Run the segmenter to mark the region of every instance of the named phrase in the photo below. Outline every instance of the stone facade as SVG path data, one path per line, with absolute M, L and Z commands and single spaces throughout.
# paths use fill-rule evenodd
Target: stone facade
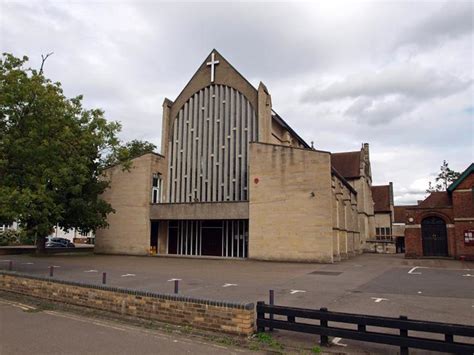
M 250 147 L 250 195 L 249 208 L 250 230 L 250 241 L 249 258 L 272 260 L 333 262 L 331 199 L 331 176 L 330 157 L 329 153 L 268 144 L 252 143 Z
M 364 143 L 360 151 L 333 153 L 331 161 L 334 169 L 339 172 L 342 177 L 356 190 L 357 194 L 358 227 L 360 238 L 361 249 L 368 250 L 367 241 L 375 239 L 375 224 L 374 201 L 372 195 L 372 178 L 370 162 L 369 145 Z
M 2 290 L 69 304 L 97 309 L 127 316 L 131 316 L 180 325 L 184 325 L 211 331 L 248 336 L 254 332 L 254 324 L 255 312 L 253 304 L 242 304 L 222 302 L 218 302 L 175 295 L 156 294 L 151 292 L 130 290 L 114 287 L 91 285 L 76 282 L 53 280 L 41 277 L 28 275 L 19 275 L 14 273 L 0 272 L 0 285 Z
M 397 241 L 393 234 L 394 206 L 393 185 L 391 182 L 387 185 L 372 186 L 372 197 L 374 201 L 374 212 L 375 232 L 376 230 L 375 238 L 367 240 L 367 249 L 379 253 L 397 253 L 396 243 Z
M 362 252 L 366 241 L 375 235 L 374 213 L 371 192 L 371 175 L 368 145 L 364 144 L 360 152 L 356 152 L 356 173 L 347 175 L 335 166 L 332 153 L 316 150 L 311 147 L 274 111 L 269 89 L 261 82 L 256 89 L 214 49 L 175 100 L 164 99 L 163 106 L 161 155 L 143 156 L 133 161 L 134 167 L 131 172 L 123 172 L 120 166 L 111 168 L 107 175 L 111 182 L 111 188 L 102 196 L 116 209 L 116 213 L 109 216 L 109 228 L 97 232 L 96 251 L 101 253 L 148 254 L 174 254 L 192 256 L 216 256 L 278 260 L 334 262 Z M 151 175 L 158 172 L 163 181 L 160 201 L 151 204 Z
M 146 154 L 133 160 L 129 172 L 120 165 L 115 166 L 108 169 L 104 178 L 110 181 L 110 187 L 101 197 L 111 204 L 115 211 L 108 216 L 109 227 L 96 232 L 95 253 L 122 254 L 148 255 L 150 250 L 150 210 L 152 182 L 152 174 L 157 171 L 163 171 L 164 158 L 157 154 Z

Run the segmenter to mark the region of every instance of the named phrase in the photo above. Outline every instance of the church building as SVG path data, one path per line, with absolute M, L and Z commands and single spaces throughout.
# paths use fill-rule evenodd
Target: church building
M 96 252 L 139 255 L 155 254 L 200 257 L 249 258 L 262 260 L 305 261 L 331 263 L 362 252 L 368 239 L 373 239 L 375 235 L 374 204 L 371 191 L 372 180 L 368 144 L 363 144 L 360 151 L 334 154 L 313 148 L 304 141 L 273 108 L 271 96 L 263 82 L 256 89 L 217 51 L 213 50 L 175 100 L 164 99 L 163 107 L 161 154 L 152 153 L 133 159 L 131 171 L 124 171 L 120 165 L 109 168 L 106 174 L 111 186 L 102 196 L 117 212 L 108 216 L 109 227 L 96 232 Z

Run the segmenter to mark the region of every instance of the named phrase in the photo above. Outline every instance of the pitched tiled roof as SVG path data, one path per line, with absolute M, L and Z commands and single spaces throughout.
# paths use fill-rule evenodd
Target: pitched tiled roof
M 332 165 L 343 177 L 347 179 L 351 179 L 360 177 L 360 159 L 361 153 L 362 152 L 358 151 L 353 152 L 331 153 L 331 161 Z
M 452 206 L 452 201 L 450 196 L 447 191 L 442 191 L 438 192 L 433 192 L 424 200 L 419 203 L 417 207 L 422 208 L 432 208 L 443 207 Z
M 374 203 L 374 211 L 377 212 L 391 212 L 390 205 L 390 185 L 381 185 L 379 186 L 372 186 L 372 195 Z
M 401 206 L 394 206 L 394 223 L 406 223 L 406 211 L 408 208 L 412 208 L 417 206 L 415 205 L 403 205 Z
M 471 163 L 469 167 L 463 172 L 461 174 L 458 179 L 451 184 L 447 189 L 450 192 L 454 191 L 464 179 L 468 177 L 470 174 L 474 172 L 474 163 Z

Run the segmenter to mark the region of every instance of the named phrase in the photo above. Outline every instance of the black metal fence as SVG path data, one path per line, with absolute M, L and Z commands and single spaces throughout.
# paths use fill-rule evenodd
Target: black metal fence
M 257 302 L 257 331 L 264 332 L 265 328 L 286 330 L 319 335 L 321 345 L 328 345 L 330 336 L 361 341 L 399 346 L 401 355 L 408 354 L 408 348 L 414 348 L 460 354 L 474 354 L 474 344 L 470 344 L 456 341 L 455 336 L 470 338 L 474 341 L 474 326 L 414 320 L 410 320 L 402 315 L 398 318 L 360 315 L 328 311 L 325 307 L 317 310 L 271 305 L 261 302 Z M 414 331 L 441 334 L 444 339 L 427 338 L 408 335 L 410 331 Z M 398 334 L 383 333 L 366 329 L 368 326 L 396 330 Z M 329 322 L 343 323 L 357 326 L 352 328 L 343 328 L 336 324 L 329 324 Z M 302 323 L 299 319 L 319 320 L 319 324 Z M 274 316 L 280 316 L 277 320 Z

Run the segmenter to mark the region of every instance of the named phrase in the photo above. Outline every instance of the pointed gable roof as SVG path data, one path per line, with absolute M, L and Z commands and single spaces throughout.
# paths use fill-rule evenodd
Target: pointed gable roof
M 355 151 L 351 152 L 331 153 L 331 164 L 344 178 L 349 179 L 354 179 L 360 177 L 360 167 L 361 151 Z
M 174 101 L 171 108 L 171 117 L 175 117 L 178 112 L 187 100 L 198 91 L 213 84 L 219 85 L 223 85 L 232 87 L 243 94 L 248 99 L 255 109 L 257 109 L 257 89 L 220 54 L 217 50 L 213 49 L 205 59 L 192 77 Z M 220 62 L 215 68 L 215 75 L 214 82 L 211 84 L 211 70 L 209 65 L 206 64 L 211 60 L 213 52 L 216 60 Z
M 451 207 L 452 205 L 452 201 L 450 196 L 447 191 L 435 191 L 437 192 L 432 192 L 427 198 L 419 203 L 417 207 L 422 208 L 432 208 L 447 207 Z
M 447 188 L 448 192 L 452 192 L 460 185 L 463 180 L 467 178 L 470 174 L 474 172 L 474 163 L 471 163 L 469 167 L 462 173 L 461 174 L 459 178 L 455 181 Z
M 372 195 L 374 203 L 374 211 L 377 212 L 391 212 L 390 199 L 391 201 L 390 194 L 390 185 L 380 185 L 378 186 L 373 186 L 371 187 L 372 191 Z

